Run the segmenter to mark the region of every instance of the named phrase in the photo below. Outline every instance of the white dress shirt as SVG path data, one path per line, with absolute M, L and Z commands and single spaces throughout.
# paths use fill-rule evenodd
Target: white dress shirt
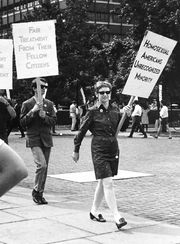
M 134 116 L 141 116 L 142 114 L 142 109 L 140 105 L 136 104 L 131 116 L 133 117 Z
M 163 118 L 167 118 L 168 116 L 168 110 L 167 106 L 163 106 L 160 111 L 160 117 Z

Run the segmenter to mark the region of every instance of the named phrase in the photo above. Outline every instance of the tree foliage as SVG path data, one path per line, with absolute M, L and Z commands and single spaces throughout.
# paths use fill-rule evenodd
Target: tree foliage
M 66 3 L 67 7 L 65 9 L 61 9 L 58 2 L 52 4 L 50 0 L 45 0 L 40 2 L 40 7 L 35 7 L 32 11 L 27 13 L 25 21 L 37 21 L 54 19 L 55 21 L 57 51 L 59 70 L 59 76 L 47 77 L 49 85 L 48 93 L 48 97 L 53 100 L 56 104 L 58 103 L 68 105 L 72 99 L 80 100 L 82 98 L 79 91 L 80 87 L 86 88 L 93 86 L 93 78 L 96 64 L 92 64 L 92 48 L 101 48 L 104 34 L 108 31 L 103 27 L 98 28 L 94 25 L 89 25 L 87 22 L 88 18 L 87 13 L 87 9 L 91 1 L 92 0 L 80 0 L 76 1 L 72 0 L 67 0 Z M 88 95 L 88 88 L 87 93 Z
M 58 3 L 51 4 L 49 0 L 40 0 L 40 6 L 27 14 L 26 21 L 32 21 L 56 19 L 56 39 L 58 56 L 59 70 L 59 76 L 48 77 L 49 84 L 49 89 L 48 96 L 57 103 L 66 104 L 70 102 L 70 99 L 79 99 L 79 88 L 84 87 L 86 95 L 91 95 L 91 88 L 94 82 L 94 78 L 100 75 L 104 77 L 109 77 L 117 91 L 121 91 L 127 79 L 144 34 L 146 30 L 150 30 L 156 33 L 173 39 L 179 41 L 180 37 L 180 0 L 121 0 L 121 6 L 118 10 L 120 16 L 123 16 L 125 21 L 133 25 L 129 36 L 126 32 L 125 37 L 119 38 L 115 36 L 109 43 L 105 43 L 103 37 L 109 32 L 104 26 L 98 27 L 95 25 L 87 23 L 88 19 L 87 9 L 93 0 L 67 0 L 67 9 L 61 10 Z M 180 46 L 178 42 L 158 82 L 164 84 L 164 93 L 171 101 L 173 96 L 177 102 L 180 103 L 179 93 L 180 89 L 179 76 L 180 78 Z M 23 87 L 27 90 L 27 86 L 23 84 Z
M 134 45 L 135 46 L 131 48 L 135 51 L 138 50 L 140 44 L 146 30 L 150 30 L 156 33 L 178 41 L 180 40 L 180 2 L 177 0 L 135 0 L 137 1 L 129 0 L 125 0 L 123 7 L 126 13 L 132 19 L 130 20 L 134 25 L 131 36 L 133 39 Z M 172 98 L 174 98 L 176 102 L 180 103 L 180 100 L 178 94 L 180 91 L 180 82 L 179 84 L 180 70 L 179 68 L 180 64 L 180 47 L 179 42 L 175 48 L 173 53 L 170 58 L 158 82 L 164 84 L 164 98 L 172 101 Z M 121 65 L 120 73 L 123 74 L 121 71 L 122 67 L 125 67 L 121 61 Z M 127 60 L 126 59 L 128 55 L 121 59 Z M 133 56 L 133 50 L 129 57 Z M 131 62 L 128 63 L 131 65 Z

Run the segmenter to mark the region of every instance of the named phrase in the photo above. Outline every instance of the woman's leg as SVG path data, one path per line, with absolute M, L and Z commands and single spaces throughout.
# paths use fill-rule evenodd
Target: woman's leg
M 20 182 L 23 178 L 27 177 L 28 174 L 27 169 L 23 161 L 19 155 L 11 148 L 6 144 L 4 142 L 0 147 L 0 197 L 14 186 Z
M 158 130 L 157 131 L 156 138 L 158 138 L 158 136 L 159 136 L 161 131 L 162 125 L 161 121 L 160 120 Z
M 170 124 L 166 124 L 166 127 L 169 134 L 169 139 L 173 138 L 172 137 L 171 132 L 169 125 Z
M 105 178 L 102 180 L 104 189 L 104 194 L 106 201 L 108 205 L 108 206 L 112 212 L 114 217 L 115 222 L 118 223 L 119 223 L 119 218 L 120 220 L 121 216 L 118 210 L 117 205 L 116 198 L 115 196 L 113 184 L 112 177 L 107 177 L 109 178 Z
M 98 183 L 95 191 L 94 198 L 91 210 L 91 213 L 96 217 L 97 217 L 99 213 L 98 214 L 98 210 L 99 208 L 101 203 L 104 196 L 103 184 L 101 179 L 97 181 L 99 182 Z

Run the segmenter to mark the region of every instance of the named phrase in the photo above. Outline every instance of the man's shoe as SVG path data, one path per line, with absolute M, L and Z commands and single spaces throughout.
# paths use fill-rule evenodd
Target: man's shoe
M 147 134 L 146 136 L 145 134 L 143 138 L 147 138 Z
M 48 203 L 42 195 L 43 194 L 39 192 L 34 189 L 33 188 L 32 194 L 33 200 L 36 204 L 40 205 L 41 204 L 48 204 Z
M 129 134 L 128 138 L 132 138 L 131 134 L 130 136 Z
M 155 134 L 154 138 L 158 139 L 158 136 L 156 135 Z
M 45 198 L 41 196 L 40 198 L 40 202 L 42 202 L 39 204 L 44 204 L 48 204 L 48 203 Z
M 33 188 L 32 194 L 33 198 L 35 196 L 39 196 L 41 194 L 39 192 L 34 189 Z
M 120 218 L 119 221 L 119 223 L 116 223 L 116 225 L 119 231 L 123 226 L 127 225 L 127 223 L 125 219 L 124 218 Z
M 171 135 L 169 138 L 170 139 L 172 139 Z
M 44 197 L 40 196 L 33 196 L 33 200 L 36 204 L 41 205 L 48 204 L 48 202 L 46 201 Z
M 37 204 L 41 204 L 41 197 L 39 196 L 33 196 L 33 201 Z
M 40 196 L 39 192 L 34 189 L 33 188 L 32 195 L 33 201 L 37 204 L 41 203 L 40 202 Z
M 98 217 L 95 217 L 90 211 L 90 219 L 94 221 L 102 222 L 106 222 L 107 221 L 103 218 L 102 214 L 99 214 Z

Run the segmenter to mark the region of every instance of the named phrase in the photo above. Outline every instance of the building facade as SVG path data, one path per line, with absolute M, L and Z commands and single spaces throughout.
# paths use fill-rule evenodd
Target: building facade
M 124 17 L 124 13 L 122 12 L 121 7 L 122 0 L 93 0 L 88 10 L 88 16 L 89 20 L 88 23 L 91 24 L 104 25 L 108 27 L 109 31 L 109 35 L 106 39 L 111 39 L 113 35 L 121 36 L 121 37 L 125 36 L 132 26 L 132 23 L 129 23 L 128 19 Z M 39 7 L 39 1 L 37 0 L 0 0 L 0 37 L 5 38 L 12 23 L 18 22 L 22 22 L 25 16 L 28 11 L 32 11 L 34 7 Z M 66 6 L 66 0 L 51 0 L 52 3 L 57 2 L 59 3 L 59 7 L 63 10 Z
M 89 23 L 94 23 L 98 25 L 104 25 L 108 27 L 110 35 L 109 36 L 109 40 L 115 35 L 119 37 L 123 37 L 127 36 L 127 34 L 133 26 L 133 25 L 127 17 L 125 17 L 125 14 L 122 9 L 122 0 L 94 0 L 90 7 L 88 11 L 89 21 Z

